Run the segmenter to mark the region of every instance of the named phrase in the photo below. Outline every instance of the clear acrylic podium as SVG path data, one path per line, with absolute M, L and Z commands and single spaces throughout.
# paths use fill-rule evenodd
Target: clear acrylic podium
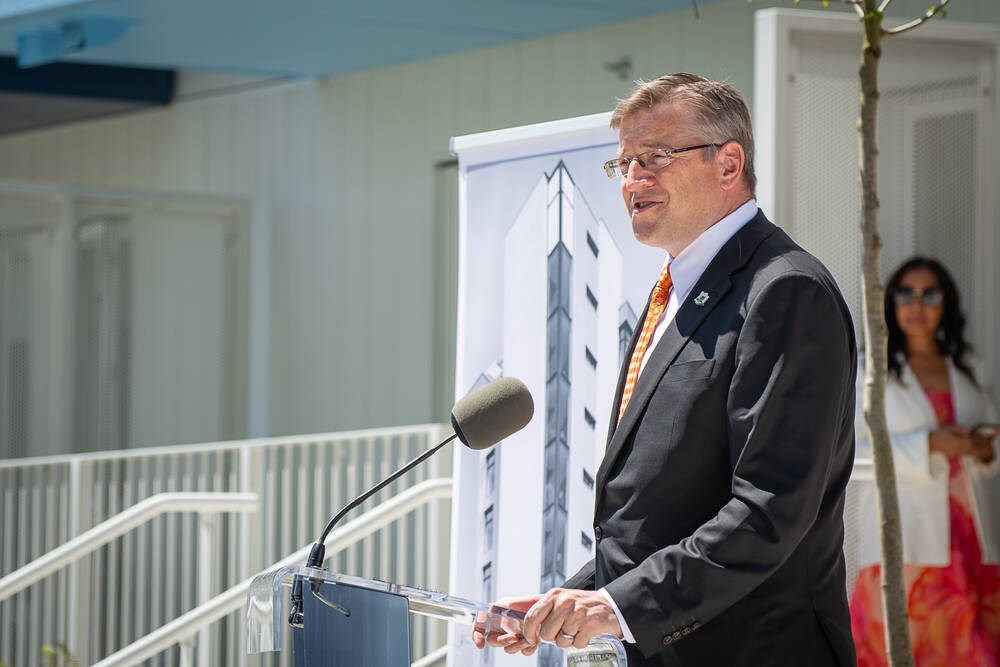
M 294 664 L 298 667 L 310 665 L 331 665 L 335 667 L 410 667 L 408 613 L 414 613 L 468 625 L 478 625 L 486 632 L 519 633 L 524 614 L 510 609 L 467 600 L 441 593 L 306 567 L 287 567 L 261 574 L 254 579 L 249 590 L 246 610 L 249 654 L 282 650 L 282 635 L 289 611 L 289 590 L 296 577 L 303 577 L 303 623 L 292 629 Z M 565 650 L 568 667 L 627 667 L 626 656 L 621 641 L 611 635 L 599 635 L 584 649 Z

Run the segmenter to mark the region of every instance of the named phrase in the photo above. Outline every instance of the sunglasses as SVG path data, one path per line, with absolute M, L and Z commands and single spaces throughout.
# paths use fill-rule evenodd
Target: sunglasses
M 924 306 L 931 307 L 939 306 L 943 303 L 944 297 L 943 289 L 933 287 L 920 291 L 910 287 L 898 287 L 893 292 L 893 299 L 895 304 L 902 306 L 911 305 L 919 299 Z

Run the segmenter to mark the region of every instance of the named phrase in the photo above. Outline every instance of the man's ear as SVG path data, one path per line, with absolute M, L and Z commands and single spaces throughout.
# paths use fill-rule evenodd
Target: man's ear
M 745 161 L 745 154 L 742 146 L 737 141 L 730 141 L 718 148 L 717 161 L 721 170 L 720 177 L 721 175 L 720 185 L 725 189 L 730 189 L 741 184 L 743 168 Z

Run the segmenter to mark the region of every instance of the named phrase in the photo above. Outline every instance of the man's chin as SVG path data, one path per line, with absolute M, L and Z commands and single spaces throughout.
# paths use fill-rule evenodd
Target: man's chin
M 658 225 L 654 222 L 646 220 L 639 220 L 634 215 L 631 222 L 632 224 L 633 234 L 636 240 L 646 245 L 657 245 L 654 241 Z

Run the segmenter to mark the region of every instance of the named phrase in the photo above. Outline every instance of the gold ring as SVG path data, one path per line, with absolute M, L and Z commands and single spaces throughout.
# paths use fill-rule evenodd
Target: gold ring
M 560 631 L 559 633 L 561 637 L 562 637 L 568 640 L 574 640 L 576 635 L 574 634 L 570 634 L 564 631 Z

